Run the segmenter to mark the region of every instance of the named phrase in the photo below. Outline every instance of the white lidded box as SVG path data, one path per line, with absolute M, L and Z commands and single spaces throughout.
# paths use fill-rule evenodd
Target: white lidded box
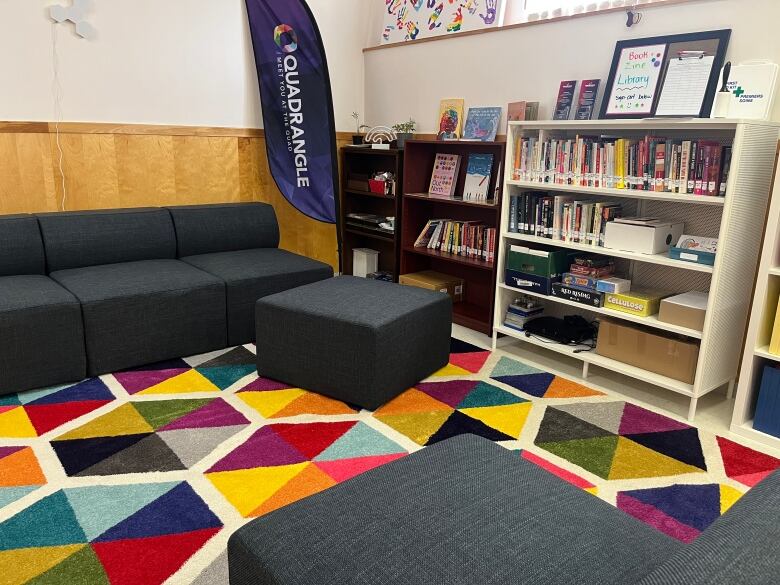
M 375 250 L 367 248 L 355 248 L 353 251 L 353 276 L 365 278 L 367 275 L 378 271 L 378 262 L 379 252 Z
M 684 230 L 684 223 L 677 223 L 655 218 L 621 218 L 606 224 L 604 247 L 619 250 L 647 254 L 658 254 L 668 252 L 670 247 L 678 241 Z

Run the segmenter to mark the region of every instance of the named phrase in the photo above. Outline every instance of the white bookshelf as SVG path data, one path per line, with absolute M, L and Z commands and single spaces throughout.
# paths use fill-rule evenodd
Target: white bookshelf
M 769 348 L 780 292 L 780 211 L 780 169 L 778 169 L 767 221 L 763 245 L 742 361 L 731 428 L 734 433 L 780 452 L 780 438 L 775 437 L 754 429 L 752 424 L 764 365 L 780 365 L 780 355 L 769 353 Z
M 513 122 L 509 124 L 505 170 L 505 187 L 497 261 L 498 267 L 493 343 L 497 345 L 499 336 L 506 336 L 512 342 L 532 344 L 580 360 L 583 366 L 582 376 L 588 378 L 591 366 L 603 368 L 650 383 L 662 389 L 689 397 L 688 419 L 694 419 L 699 398 L 724 386 L 732 393 L 737 376 L 769 196 L 779 132 L 777 124 L 752 121 L 692 119 L 688 120 L 654 119 L 649 120 L 618 120 Z M 713 140 L 732 145 L 732 160 L 725 198 L 655 192 L 576 186 L 513 180 L 516 139 L 525 136 L 571 138 L 578 134 L 640 137 L 651 134 L 680 139 L 696 138 Z M 551 246 L 613 257 L 635 285 L 681 293 L 693 290 L 710 291 L 710 296 L 703 332 L 661 322 L 655 316 L 644 318 L 604 308 L 596 308 L 566 300 L 514 289 L 504 282 L 507 249 L 513 244 Z M 647 255 L 508 232 L 510 197 L 526 191 L 542 191 L 573 194 L 581 200 L 606 201 L 620 200 L 627 214 L 665 217 L 686 222 L 685 233 L 719 238 L 719 249 L 714 267 L 672 259 L 665 255 Z M 653 329 L 684 336 L 701 343 L 695 381 L 688 384 L 587 351 L 532 338 L 503 325 L 508 305 L 521 293 L 540 298 L 548 315 L 560 316 L 575 313 L 594 319 L 604 317 L 640 324 Z M 776 254 L 769 266 L 780 267 L 780 256 Z M 780 271 L 778 267 L 776 279 L 780 291 Z M 752 344 L 750 353 L 759 346 Z

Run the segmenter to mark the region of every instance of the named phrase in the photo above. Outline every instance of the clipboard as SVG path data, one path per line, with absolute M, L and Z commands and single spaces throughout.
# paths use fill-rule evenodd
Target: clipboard
M 714 69 L 715 55 L 705 50 L 680 50 L 675 58 L 670 59 L 666 66 L 662 87 L 656 107 L 655 116 L 660 117 L 695 117 L 699 116 L 706 97 L 710 78 Z

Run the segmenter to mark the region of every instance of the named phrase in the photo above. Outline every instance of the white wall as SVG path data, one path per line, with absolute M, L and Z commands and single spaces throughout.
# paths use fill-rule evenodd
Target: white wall
M 90 21 L 98 31 L 98 39 L 89 42 L 75 37 L 69 24 L 57 27 L 61 84 L 63 88 L 63 120 L 72 121 L 242 127 L 262 127 L 258 90 L 244 0 L 93 0 Z M 52 34 L 46 6 L 67 3 L 69 0 L 0 0 L 0 120 L 53 120 L 52 75 Z M 338 130 L 350 131 L 354 127 L 351 112 L 364 109 L 363 55 L 371 5 L 368 0 L 339 0 L 337 12 L 333 0 L 308 0 L 322 32 L 329 61 Z
M 505 109 L 508 102 L 519 100 L 541 101 L 541 118 L 551 118 L 560 80 L 598 78 L 606 83 L 616 40 L 728 28 L 733 29 L 728 56 L 733 62 L 755 59 L 770 59 L 780 64 L 780 0 L 701 0 L 665 7 L 644 7 L 643 21 L 630 30 L 625 27 L 625 13 L 610 13 L 484 34 L 374 51 L 365 53 L 367 118 L 371 124 L 386 124 L 412 117 L 418 121 L 418 132 L 435 133 L 439 101 L 443 98 L 465 98 L 467 106 L 500 105 Z M 384 0 L 372 0 L 375 13 L 372 22 L 382 21 L 375 14 L 384 9 Z M 774 108 L 774 119 L 780 120 L 780 98 Z M 373 45 L 377 45 L 381 29 L 375 29 Z

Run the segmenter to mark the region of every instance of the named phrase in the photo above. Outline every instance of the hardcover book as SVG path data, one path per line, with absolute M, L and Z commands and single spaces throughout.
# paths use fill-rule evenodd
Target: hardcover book
M 461 158 L 459 155 L 438 153 L 435 160 L 429 190 L 429 195 L 442 198 L 449 198 L 453 196 L 457 181 Z
M 493 166 L 493 154 L 472 153 L 469 156 L 463 195 L 463 200 L 473 200 L 482 201 L 487 200 L 488 193 Z
M 446 99 L 441 101 L 439 111 L 437 139 L 442 140 L 457 140 L 462 137 L 463 121 L 465 102 L 463 99 Z
M 574 98 L 575 89 L 577 84 L 576 80 L 561 81 L 553 120 L 569 120 Z
M 469 109 L 463 136 L 463 140 L 473 140 L 491 142 L 495 140 L 502 113 L 502 108 L 498 107 L 477 107 Z

